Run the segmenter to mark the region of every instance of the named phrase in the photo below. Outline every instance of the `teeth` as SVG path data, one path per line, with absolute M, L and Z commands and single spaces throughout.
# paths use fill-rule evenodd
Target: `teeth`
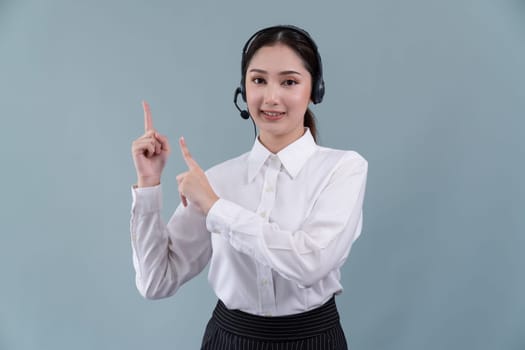
M 265 112 L 263 113 L 269 116 L 278 116 L 282 114 L 281 112 Z

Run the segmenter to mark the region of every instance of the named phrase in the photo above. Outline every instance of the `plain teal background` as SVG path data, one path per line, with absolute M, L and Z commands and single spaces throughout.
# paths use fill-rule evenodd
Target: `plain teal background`
M 129 235 L 130 186 L 136 181 L 130 153 L 131 142 L 143 132 L 142 98 L 151 103 L 155 126 L 176 145 L 177 136 L 184 135 L 195 158 L 204 168 L 249 150 L 253 141 L 252 124 L 241 120 L 231 101 L 240 77 L 240 51 L 246 39 L 257 29 L 274 24 L 291 23 L 306 28 L 315 38 L 323 58 L 327 88 L 326 100 L 314 108 L 319 122 L 322 145 L 359 151 L 370 162 L 363 235 L 354 247 L 343 272 L 344 293 L 337 299 L 351 348 L 400 350 L 421 349 L 525 349 L 525 185 L 525 121 L 525 1 L 473 1 L 359 0 L 342 2 L 268 1 L 36 1 L 0 0 L 0 110 L 1 116 L 0 287 L 0 349 L 197 349 L 206 323 L 216 300 L 203 274 L 183 287 L 175 297 L 159 301 L 144 301 L 135 289 Z M 163 175 L 166 221 L 178 202 L 175 176 L 185 168 L 176 148 Z

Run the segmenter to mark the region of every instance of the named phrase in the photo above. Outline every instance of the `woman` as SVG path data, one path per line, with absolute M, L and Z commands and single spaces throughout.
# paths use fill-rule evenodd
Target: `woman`
M 308 104 L 321 102 L 324 92 L 321 58 L 311 37 L 302 29 L 291 26 L 276 26 L 263 29 L 252 36 L 243 48 L 241 85 L 238 91 L 246 102 L 249 114 L 259 131 L 251 151 L 217 165 L 204 172 L 190 154 L 183 138 L 178 142 L 189 170 L 177 176 L 181 203 L 166 226 L 160 219 L 161 199 L 160 177 L 170 151 L 168 140 L 153 128 L 149 106 L 144 102 L 146 133 L 133 142 L 132 151 L 139 183 L 133 188 L 131 228 L 134 265 L 138 289 L 145 298 L 163 298 L 174 294 L 181 285 L 199 273 L 210 262 L 209 281 L 219 299 L 203 338 L 202 349 L 347 349 L 346 340 L 340 324 L 334 295 L 341 293 L 340 270 L 349 253 L 351 245 L 360 235 L 362 224 L 362 207 L 366 183 L 367 161 L 356 152 L 331 149 L 317 145 L 315 121 Z

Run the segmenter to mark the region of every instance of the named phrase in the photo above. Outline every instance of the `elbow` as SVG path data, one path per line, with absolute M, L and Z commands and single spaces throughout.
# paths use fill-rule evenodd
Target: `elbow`
M 339 269 L 345 261 L 348 254 L 348 249 L 343 256 L 338 258 L 338 255 L 332 253 L 329 257 L 321 254 L 314 259 L 304 260 L 300 263 L 299 268 L 294 271 L 296 272 L 291 274 L 290 279 L 296 283 L 301 288 L 309 288 L 318 284 L 329 276 L 334 274 L 339 275 Z
M 144 299 L 149 300 L 156 300 L 163 299 L 163 296 L 157 295 L 159 294 L 154 294 L 146 292 L 140 291 L 139 289 L 139 292 Z
M 151 283 L 154 281 L 141 281 L 138 277 L 136 281 L 136 286 L 139 293 L 144 299 L 151 300 L 156 300 L 166 298 L 174 295 L 177 289 L 177 286 L 169 286 L 165 285 L 163 286 L 156 283 Z
M 329 271 L 325 271 L 319 268 L 320 264 L 314 264 L 310 265 L 305 265 L 301 266 L 301 268 L 290 274 L 289 279 L 296 283 L 300 288 L 309 288 L 315 285 L 320 281 L 325 278 Z
M 142 297 L 147 300 L 157 300 L 162 299 L 168 297 L 167 295 L 163 295 L 150 290 L 147 290 L 139 289 L 139 292 Z

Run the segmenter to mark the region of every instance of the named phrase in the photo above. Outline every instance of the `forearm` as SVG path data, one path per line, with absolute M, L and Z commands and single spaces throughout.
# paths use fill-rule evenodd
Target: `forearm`
M 133 259 L 133 263 L 136 273 L 136 282 L 139 292 L 146 298 L 159 298 L 168 296 L 174 293 L 177 289 L 175 273 L 169 266 L 169 242 L 166 225 L 162 221 L 160 212 L 161 210 L 161 203 L 160 194 L 156 193 L 161 189 L 152 188 L 146 190 L 138 191 L 134 190 L 134 199 L 132 207 L 130 225 Z
M 249 211 L 231 202 L 220 200 L 217 206 L 211 209 L 208 221 L 208 228 L 213 231 L 226 237 L 234 249 L 251 256 L 260 263 L 271 268 L 285 278 L 303 286 L 309 286 L 323 278 L 331 271 L 340 267 L 347 257 L 352 244 L 361 231 L 362 221 L 361 211 L 356 211 L 353 217 L 344 221 L 338 220 L 315 222 L 293 231 L 282 229 L 277 223 L 268 222 L 255 213 Z
M 136 278 L 137 288 L 144 297 L 152 299 L 167 297 L 175 293 L 181 285 L 199 273 L 205 267 L 211 256 L 211 240 L 205 227 L 203 215 L 192 206 L 185 208 L 179 206 L 166 226 L 161 217 L 161 190 L 159 186 L 151 188 L 133 190 L 133 200 L 130 225 L 133 254 L 133 261 L 136 272 Z

